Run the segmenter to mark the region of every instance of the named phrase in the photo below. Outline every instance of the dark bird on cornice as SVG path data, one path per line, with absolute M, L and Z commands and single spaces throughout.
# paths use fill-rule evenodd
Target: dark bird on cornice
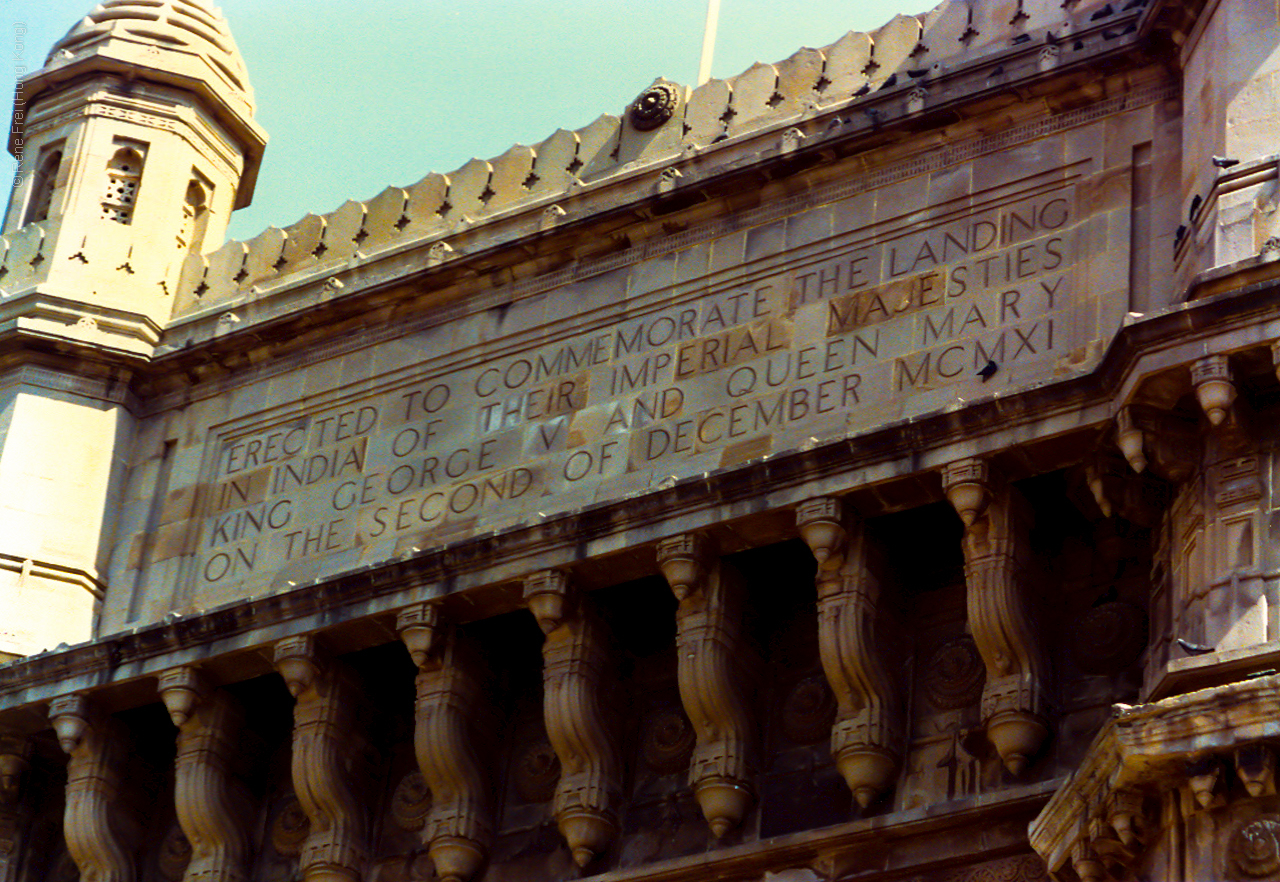
M 993 360 L 988 360 L 986 364 L 978 371 L 978 376 L 982 377 L 982 382 L 986 382 L 998 371 L 999 367 Z
M 1239 164 L 1240 160 L 1239 159 L 1217 156 L 1216 155 L 1212 157 L 1212 163 L 1216 168 L 1223 169 L 1227 169 Z
M 1193 199 L 1190 205 L 1188 215 L 1189 219 L 1193 220 L 1199 208 L 1203 202 L 1203 197 L 1200 195 L 1196 195 Z
M 1191 655 L 1201 655 L 1214 652 L 1216 647 L 1191 643 L 1181 638 L 1177 638 L 1178 645 L 1186 652 Z

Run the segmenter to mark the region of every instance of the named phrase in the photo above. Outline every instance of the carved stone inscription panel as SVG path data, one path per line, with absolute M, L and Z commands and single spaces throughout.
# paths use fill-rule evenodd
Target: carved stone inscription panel
M 198 541 L 188 563 L 199 601 L 286 587 L 465 536 L 530 521 L 801 446 L 844 437 L 970 399 L 1067 376 L 1091 367 L 1120 320 L 1098 305 L 1126 285 L 1126 243 L 1113 218 L 1125 212 L 1100 210 L 1081 182 L 1083 162 L 907 214 L 892 211 L 892 194 L 810 209 L 775 225 L 759 227 L 514 304 L 506 324 L 463 353 L 440 351 L 439 334 L 388 343 L 404 366 L 374 348 L 346 356 L 372 365 L 361 380 L 309 393 L 212 428 L 205 452 Z M 607 305 L 575 313 L 571 298 L 584 296 Z M 680 273 L 698 248 L 705 259 L 700 272 Z

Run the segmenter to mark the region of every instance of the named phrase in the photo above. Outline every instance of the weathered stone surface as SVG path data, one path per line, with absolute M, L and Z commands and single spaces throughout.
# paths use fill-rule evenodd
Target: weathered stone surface
M 600 874 L 619 879 L 1044 879 L 1263 879 L 1280 873 L 1275 771 L 1280 559 L 1276 543 L 1280 339 L 1274 98 L 1280 31 L 1259 4 L 1013 0 L 955 2 L 691 89 L 661 79 L 618 115 L 237 242 L 221 243 L 225 215 L 247 197 L 261 151 L 223 23 L 200 2 L 97 9 L 37 74 L 24 145 L 52 172 L 17 185 L 0 245 L 0 734 L 0 882 L 66 878 L 494 882 Z

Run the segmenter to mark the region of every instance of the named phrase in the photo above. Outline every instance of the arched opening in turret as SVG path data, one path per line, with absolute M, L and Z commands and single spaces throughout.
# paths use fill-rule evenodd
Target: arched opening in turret
M 25 216 L 22 222 L 22 226 L 32 223 L 36 223 L 47 219 L 51 210 L 52 203 L 63 154 L 60 145 L 46 150 L 36 169 Z
M 189 182 L 182 207 L 182 221 L 176 238 L 178 249 L 198 254 L 202 248 L 207 229 L 209 212 L 208 206 L 210 185 L 198 179 L 193 179 Z
M 105 192 L 102 202 L 102 217 L 126 225 L 131 224 L 143 169 L 145 147 L 141 145 L 120 146 L 113 156 L 107 167 Z

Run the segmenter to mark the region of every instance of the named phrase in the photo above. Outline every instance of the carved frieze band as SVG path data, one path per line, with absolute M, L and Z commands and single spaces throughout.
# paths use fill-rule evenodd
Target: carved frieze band
M 586 598 L 571 587 L 564 573 L 544 570 L 525 579 L 524 596 L 545 636 L 543 647 L 544 717 L 547 734 L 562 770 L 552 805 L 559 828 L 579 866 L 585 866 L 610 846 L 618 832 L 617 809 L 620 799 L 621 760 L 605 708 L 602 693 L 607 686 L 608 662 L 608 637 Z
M 797 511 L 797 527 L 819 563 L 816 575 L 819 619 L 819 650 L 823 668 L 839 707 L 831 735 L 831 753 L 859 804 L 865 808 L 889 789 L 899 766 L 901 717 L 900 704 L 876 641 L 875 623 L 881 588 L 873 558 L 859 515 L 839 499 L 824 496 L 802 504 Z
M 300 861 L 305 878 L 359 879 L 366 856 L 367 817 L 354 783 L 357 778 L 355 740 L 358 694 L 347 671 L 338 660 L 324 657 L 309 635 L 283 639 L 275 645 L 275 664 L 295 699 L 291 770 L 295 793 L 310 823 L 310 831 L 302 847 Z
M 678 685 L 684 709 L 695 731 L 696 741 L 690 764 L 690 784 L 714 835 L 720 837 L 740 825 L 755 801 L 752 716 L 747 699 L 747 680 L 742 661 L 748 653 L 740 632 L 741 588 L 736 570 L 721 560 L 707 539 L 689 534 L 666 539 L 656 548 L 659 566 L 678 600 L 677 625 Z
M 121 788 L 124 759 L 120 738 L 109 718 L 97 712 L 83 695 L 67 695 L 50 703 L 49 714 L 61 747 L 68 755 L 64 833 L 68 851 L 84 879 L 100 882 L 135 882 L 135 866 L 125 821 L 128 812 L 122 810 Z
M 1003 480 L 982 460 L 970 459 L 952 463 L 943 470 L 943 484 L 948 498 L 966 526 L 963 540 L 969 626 L 988 673 L 982 700 L 982 714 L 988 737 L 1011 773 L 1021 774 L 1039 751 L 1048 734 L 1048 712 L 1044 683 L 1044 664 L 1027 606 L 1024 581 L 1029 551 L 1027 533 L 1029 514 L 1020 494 Z
M 492 833 L 492 814 L 488 783 L 475 747 L 477 740 L 476 721 L 483 694 L 474 659 L 467 654 L 454 626 L 441 622 L 437 607 L 423 604 L 402 611 L 396 625 L 418 669 L 414 744 L 419 768 L 432 796 L 422 833 L 438 877 L 444 882 L 466 882 L 476 876 L 485 862 Z
M 247 862 L 249 854 L 248 798 L 234 773 L 244 716 L 229 694 L 213 688 L 192 667 L 180 667 L 162 673 L 157 688 L 178 730 L 175 766 L 175 808 L 180 828 L 191 848 L 185 878 L 213 882 L 239 882 L 247 878 Z

